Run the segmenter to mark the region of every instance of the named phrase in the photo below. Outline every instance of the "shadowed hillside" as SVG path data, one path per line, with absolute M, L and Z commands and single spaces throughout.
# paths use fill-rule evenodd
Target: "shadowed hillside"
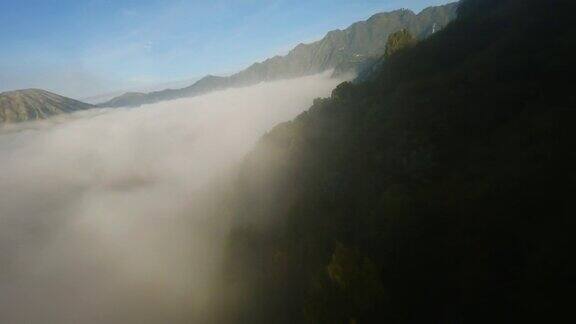
M 559 296 L 574 272 L 568 267 L 573 230 L 573 200 L 575 151 L 576 98 L 569 84 L 559 81 L 573 72 L 576 27 L 571 17 L 576 5 L 569 1 L 527 0 L 463 0 L 457 20 L 440 32 L 414 46 L 397 48 L 366 83 L 343 83 L 326 99 L 318 99 L 310 109 L 294 120 L 276 127 L 260 141 L 258 147 L 246 158 L 236 185 L 238 190 L 230 205 L 238 224 L 229 237 L 228 262 L 225 268 L 223 321 L 233 323 L 379 323 L 482 323 L 569 322 L 567 300 Z

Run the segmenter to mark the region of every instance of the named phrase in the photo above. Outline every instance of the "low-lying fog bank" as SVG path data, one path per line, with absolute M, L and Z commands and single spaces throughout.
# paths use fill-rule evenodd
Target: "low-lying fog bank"
M 225 220 L 211 219 L 203 208 L 206 201 L 219 199 L 202 193 L 206 184 L 226 174 L 253 146 L 259 137 L 277 123 L 291 119 L 310 106 L 314 98 L 328 95 L 339 82 L 326 74 L 212 93 L 204 96 L 154 104 L 132 109 L 94 110 L 41 122 L 21 124 L 0 129 L 0 303 L 0 323 L 158 323 L 203 322 L 210 294 L 210 286 L 218 265 L 221 244 L 227 229 Z

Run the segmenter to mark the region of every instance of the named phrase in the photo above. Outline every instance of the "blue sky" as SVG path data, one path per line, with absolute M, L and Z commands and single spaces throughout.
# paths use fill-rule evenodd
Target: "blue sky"
M 33 87 L 43 88 L 77 98 L 81 98 L 107 92 L 178 80 L 192 79 L 208 74 L 227 74 L 243 69 L 252 63 L 277 54 L 284 54 L 292 47 L 301 42 L 309 42 L 319 39 L 329 30 L 346 27 L 356 21 L 365 19 L 374 13 L 408 7 L 416 12 L 428 6 L 453 2 L 449 0 L 204 0 L 179 1 L 161 0 L 0 0 L 0 91 Z

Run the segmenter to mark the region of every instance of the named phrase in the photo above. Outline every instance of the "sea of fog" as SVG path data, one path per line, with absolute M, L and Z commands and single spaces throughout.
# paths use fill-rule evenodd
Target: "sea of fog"
M 147 105 L 137 108 L 97 109 L 37 122 L 10 125 L 0 129 L 0 323 L 201 323 L 207 321 L 217 299 L 210 288 L 218 271 L 222 245 L 228 229 L 226 220 L 213 219 L 203 206 L 209 201 L 219 201 L 204 190 L 209 184 L 232 173 L 233 168 L 254 146 L 259 137 L 278 123 L 291 119 L 310 106 L 314 98 L 328 95 L 339 82 L 325 74 L 216 92 L 207 95 Z

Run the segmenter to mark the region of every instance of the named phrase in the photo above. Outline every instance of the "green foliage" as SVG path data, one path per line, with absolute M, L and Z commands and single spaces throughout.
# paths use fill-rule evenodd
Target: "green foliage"
M 305 307 L 306 316 L 311 323 L 342 323 L 361 322 L 377 313 L 382 311 L 381 307 L 385 300 L 385 293 L 377 267 L 369 258 L 361 256 L 359 252 L 348 248 L 339 243 L 336 247 L 329 264 L 316 283 L 313 283 Z M 373 305 L 379 305 L 380 309 L 375 309 Z
M 416 39 L 412 35 L 407 29 L 403 29 L 390 35 L 387 42 L 386 47 L 384 54 L 384 58 L 388 59 L 389 58 L 396 53 L 402 50 L 404 50 L 413 46 L 416 44 Z

